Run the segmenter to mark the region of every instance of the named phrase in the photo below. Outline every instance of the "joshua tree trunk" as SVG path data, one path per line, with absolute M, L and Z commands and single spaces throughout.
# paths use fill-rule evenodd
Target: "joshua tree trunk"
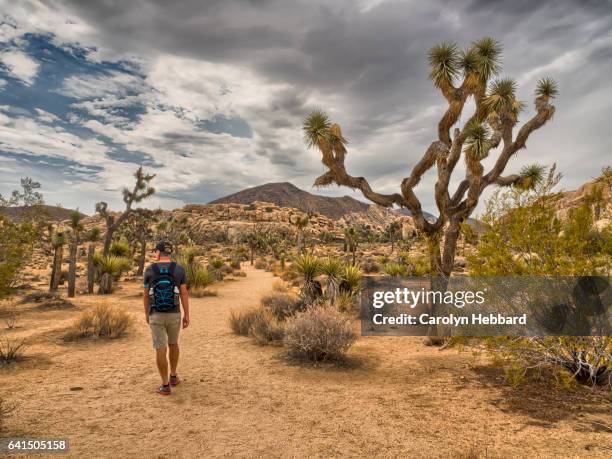
M 336 279 L 335 279 L 331 276 L 329 276 L 327 280 L 327 293 L 329 300 L 331 306 L 334 306 L 336 299 L 337 294 L 336 283 Z
M 108 294 L 112 293 L 113 285 L 113 277 L 110 273 L 105 273 L 101 275 L 99 289 L 98 293 L 101 294 Z
M 303 244 L 304 246 L 303 239 L 303 234 L 302 230 L 298 230 L 297 239 L 297 250 L 298 254 L 301 254 L 303 251 Z
M 87 275 L 87 290 L 89 294 L 92 294 L 94 290 L 95 272 L 94 260 L 95 248 L 95 244 L 89 244 L 88 249 Z
M 137 273 L 138 277 L 139 276 L 143 275 L 146 255 L 146 239 L 147 238 L 143 237 L 140 242 L 141 251 L 140 254 L 139 265 Z
M 50 291 L 57 291 L 60 282 L 61 276 L 61 268 L 63 256 L 63 246 L 58 246 L 55 250 L 51 281 L 50 284 Z
M 70 242 L 69 255 L 69 261 L 68 284 L 68 297 L 75 297 L 76 273 L 76 265 L 77 257 L 78 241 L 76 237 Z

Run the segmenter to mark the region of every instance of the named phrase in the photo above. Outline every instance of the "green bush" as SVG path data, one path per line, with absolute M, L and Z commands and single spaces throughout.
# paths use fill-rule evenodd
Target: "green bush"
M 402 264 L 396 263 L 389 263 L 384 266 L 384 273 L 389 276 L 396 277 L 408 276 L 408 270 L 406 266 Z

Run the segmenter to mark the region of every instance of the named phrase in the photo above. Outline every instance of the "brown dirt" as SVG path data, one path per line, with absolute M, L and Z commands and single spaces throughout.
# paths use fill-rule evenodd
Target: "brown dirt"
M 465 457 L 472 450 L 479 457 L 612 457 L 612 404 L 609 396 L 582 388 L 574 391 L 548 390 L 532 385 L 514 391 L 505 384 L 499 372 L 468 352 L 425 347 L 419 337 L 361 337 L 350 352 L 350 365 L 297 366 L 284 358 L 282 348 L 257 346 L 249 339 L 230 334 L 227 319 L 230 309 L 253 306 L 275 281 L 271 274 L 246 267 L 248 277 L 219 285 L 218 296 L 192 299 L 192 324 L 182 335 L 180 372 L 184 382 L 164 399 L 153 392 L 158 383 L 148 331 L 137 295 L 140 290 L 138 282 L 125 282 L 117 293 L 109 297 L 78 296 L 74 302 L 79 309 L 64 311 L 39 311 L 31 306 L 21 314 L 20 328 L 6 333 L 29 338 L 28 360 L 0 369 L 0 385 L 4 397 L 18 405 L 20 411 L 9 419 L 10 436 L 69 437 L 73 457 L 315 457 L 354 456 L 397 457 Z M 126 308 L 134 315 L 135 325 L 129 336 L 116 340 L 63 344 L 61 331 L 77 314 L 103 300 Z

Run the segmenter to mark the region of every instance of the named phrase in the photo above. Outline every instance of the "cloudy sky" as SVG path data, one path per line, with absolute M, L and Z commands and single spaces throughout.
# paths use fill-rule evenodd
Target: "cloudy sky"
M 532 115 L 532 96 L 536 80 L 549 75 L 558 80 L 561 91 L 554 120 L 532 136 L 527 147 L 510 163 L 508 172 L 516 172 L 526 163 L 556 164 L 565 175 L 562 185 L 568 190 L 598 175 L 603 166 L 611 163 L 612 75 L 612 1 L 523 1 L 247 0 L 22 1 L 0 0 L 0 194 L 18 187 L 19 177 L 30 176 L 41 182 L 46 202 L 93 212 L 94 202 L 105 199 L 113 206 L 120 205 L 119 188 L 132 182 L 131 175 L 139 164 L 158 175 L 154 182 L 158 192 L 149 204 L 172 208 L 187 202 L 202 203 L 246 187 L 274 181 L 290 181 L 306 190 L 339 196 L 352 193 L 345 189 L 311 190 L 311 182 L 324 171 L 318 153 L 304 148 L 300 121 L 312 108 L 322 108 L 341 124 L 350 143 L 347 167 L 352 174 L 367 176 L 377 191 L 394 192 L 436 134 L 436 125 L 445 105 L 427 77 L 426 51 L 437 42 L 448 39 L 463 47 L 485 35 L 496 37 L 504 45 L 504 75 L 518 79 L 520 96 L 530 106 L 523 119 Z M 431 192 L 434 178 L 431 173 L 417 188 L 425 208 L 435 213 Z

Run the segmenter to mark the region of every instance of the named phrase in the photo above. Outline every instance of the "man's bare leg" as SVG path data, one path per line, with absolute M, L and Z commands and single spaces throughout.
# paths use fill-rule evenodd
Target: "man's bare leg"
M 169 344 L 169 351 L 170 371 L 170 375 L 175 376 L 177 375 L 177 368 L 179 357 L 179 347 L 178 343 L 176 344 Z
M 156 348 L 156 361 L 158 370 L 162 380 L 162 385 L 168 385 L 169 383 L 168 366 L 167 355 L 167 347 Z

